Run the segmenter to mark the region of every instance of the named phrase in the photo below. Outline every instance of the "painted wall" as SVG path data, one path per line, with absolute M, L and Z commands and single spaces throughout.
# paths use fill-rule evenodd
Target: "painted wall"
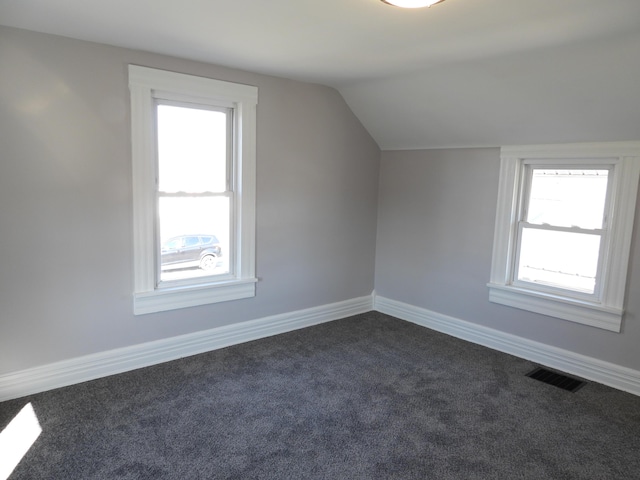
M 0 27 L 0 288 L 0 374 L 121 347 L 368 295 L 373 291 L 379 149 L 334 89 L 147 53 Z M 132 212 L 129 98 L 126 67 L 130 63 L 259 86 L 257 129 L 257 273 L 260 279 L 256 298 L 135 317 L 132 313 Z
M 0 318 L 0 374 L 121 347 L 368 295 L 374 287 L 379 295 L 512 334 L 639 370 L 640 312 L 640 251 L 636 224 L 628 282 L 627 309 L 622 332 L 618 334 L 489 303 L 486 283 L 489 277 L 499 170 L 499 149 L 462 149 L 383 152 L 379 149 L 334 89 L 147 53 L 0 27 Z M 256 298 L 136 317 L 132 315 L 132 247 L 130 138 L 127 73 L 129 63 L 256 85 L 260 92 L 258 111 L 257 272 L 260 279 Z
M 501 331 L 619 365 L 640 370 L 640 253 L 638 226 L 640 218 L 636 218 L 627 289 L 627 305 L 621 333 L 615 333 L 488 302 L 487 284 L 489 279 L 499 175 L 499 148 L 405 151 L 384 151 L 381 160 L 376 270 L 376 293 L 381 296 Z

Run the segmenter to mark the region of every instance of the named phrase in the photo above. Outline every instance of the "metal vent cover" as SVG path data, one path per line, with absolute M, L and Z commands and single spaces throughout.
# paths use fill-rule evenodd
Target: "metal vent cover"
M 575 392 L 587 384 L 586 382 L 572 378 L 568 376 L 551 371 L 541 367 L 539 367 L 525 375 L 534 379 L 557 387 L 570 392 Z

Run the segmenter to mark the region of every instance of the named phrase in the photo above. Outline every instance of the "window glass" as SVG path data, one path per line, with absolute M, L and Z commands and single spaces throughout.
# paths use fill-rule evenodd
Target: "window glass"
M 227 190 L 229 147 L 228 111 L 206 107 L 161 104 L 157 105 L 158 193 L 158 211 L 161 251 L 166 251 L 165 243 L 168 238 L 180 236 L 183 243 L 182 248 L 189 250 L 172 255 L 160 255 L 159 283 L 203 276 L 229 273 L 230 238 L 230 194 Z M 214 249 L 201 244 L 199 251 L 199 233 L 221 236 L 225 243 Z
M 203 248 L 207 247 L 205 238 L 215 238 L 220 239 L 218 252 L 211 252 L 217 257 L 217 265 L 215 269 L 201 269 L 201 258 L 185 260 L 182 264 L 176 263 L 168 269 L 168 258 L 161 258 L 160 281 L 164 282 L 187 278 L 200 277 L 206 275 L 220 275 L 229 273 L 230 247 L 230 199 L 225 196 L 206 196 L 202 197 L 180 196 L 161 197 L 159 199 L 159 221 L 161 245 L 165 245 L 168 240 L 177 236 L 198 233 L 211 233 L 211 235 L 203 238 Z M 195 239 L 197 244 L 197 237 L 190 237 Z
M 160 191 L 169 193 L 184 192 L 190 193 L 223 192 L 227 189 L 227 112 L 198 108 L 160 104 L 157 109 L 158 164 L 159 174 L 158 187 Z
M 600 244 L 606 204 L 609 173 L 608 169 L 586 168 L 552 168 L 529 166 L 529 184 L 523 190 L 525 194 L 526 216 L 520 232 L 518 265 L 514 280 L 534 283 L 591 295 L 596 292 L 596 280 L 600 258 Z
M 536 283 L 590 294 L 594 294 L 600 247 L 600 236 L 587 234 L 527 228 L 523 228 L 521 238 L 519 267 L 517 275 L 518 280 Z
M 197 246 L 199 244 L 199 240 L 198 237 L 186 237 L 185 244 L 185 248 Z
M 182 238 L 178 238 L 165 242 L 167 243 L 163 243 L 163 250 L 177 249 L 181 247 L 182 242 Z
M 545 224 L 567 227 L 579 227 L 585 229 L 598 229 L 602 228 L 608 181 L 608 170 L 570 169 L 547 169 L 535 168 L 532 174 L 527 219 L 528 223 Z

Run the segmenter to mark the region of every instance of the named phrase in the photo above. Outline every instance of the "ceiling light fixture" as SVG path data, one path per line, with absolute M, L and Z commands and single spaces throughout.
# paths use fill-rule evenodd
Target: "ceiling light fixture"
M 445 1 L 446 0 L 381 0 L 382 2 L 390 5 L 397 6 L 403 8 L 418 8 L 429 7 L 438 3 Z

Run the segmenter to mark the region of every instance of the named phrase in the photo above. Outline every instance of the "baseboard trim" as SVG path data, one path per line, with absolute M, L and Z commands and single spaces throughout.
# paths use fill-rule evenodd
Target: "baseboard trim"
M 530 340 L 425 309 L 401 302 L 374 295 L 373 308 L 378 311 L 415 324 L 537 363 L 630 393 L 640 396 L 640 371 L 631 369 L 555 347 Z
M 374 294 L 341 302 L 262 318 L 194 333 L 94 354 L 36 367 L 0 376 L 0 402 L 128 371 L 275 335 L 375 310 L 415 324 L 571 374 L 640 396 L 640 371 L 630 369 L 513 335 Z
M 343 318 L 372 310 L 372 296 L 365 296 L 350 300 L 262 318 L 194 333 L 112 350 L 36 367 L 0 376 L 0 402 L 132 370 L 271 336 Z

